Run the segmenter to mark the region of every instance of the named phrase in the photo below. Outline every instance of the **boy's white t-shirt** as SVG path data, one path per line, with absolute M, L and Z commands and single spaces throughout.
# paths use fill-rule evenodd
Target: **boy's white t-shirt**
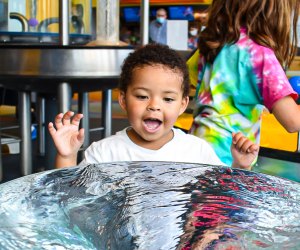
M 157 150 L 150 150 L 137 145 L 129 138 L 126 132 L 127 128 L 126 128 L 116 133 L 116 134 L 93 143 L 86 149 L 84 159 L 79 165 L 89 164 L 93 164 L 109 162 L 130 161 L 168 161 L 175 162 L 198 163 L 213 165 L 225 165 L 218 157 L 211 146 L 204 140 L 195 136 L 185 133 L 179 129 L 173 128 L 174 135 L 173 139 L 166 144 L 161 148 Z

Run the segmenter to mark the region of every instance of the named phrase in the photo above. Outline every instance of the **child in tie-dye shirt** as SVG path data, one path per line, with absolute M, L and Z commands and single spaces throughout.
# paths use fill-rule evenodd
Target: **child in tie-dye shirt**
M 299 1 L 289 0 L 271 0 L 267 1 L 253 0 L 213 0 L 210 8 L 208 24 L 205 30 L 201 32 L 199 39 L 199 49 L 188 62 L 192 80 L 196 78 L 196 105 L 194 115 L 194 121 L 190 132 L 204 139 L 210 143 L 223 162 L 230 165 L 233 159 L 228 151 L 232 141 L 231 134 L 235 131 L 240 131 L 250 139 L 259 144 L 261 115 L 264 107 L 271 111 L 287 131 L 292 132 L 300 130 L 300 110 L 295 100 L 298 96 L 290 85 L 283 68 L 289 66 L 296 52 L 297 36 L 295 26 L 293 30 L 294 36 L 291 36 L 291 25 L 296 25 L 299 12 Z M 291 18 L 291 12 L 295 13 Z

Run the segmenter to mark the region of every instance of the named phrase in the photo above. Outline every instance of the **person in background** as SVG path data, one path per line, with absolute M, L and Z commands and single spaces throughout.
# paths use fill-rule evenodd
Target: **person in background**
M 157 10 L 156 15 L 156 19 L 150 22 L 149 33 L 150 38 L 150 42 L 153 42 L 162 44 L 166 44 L 167 42 L 167 13 L 165 9 L 161 8 Z
M 184 11 L 183 13 L 183 17 L 184 16 L 186 20 L 192 21 L 194 20 L 194 16 L 193 9 L 191 6 L 187 6 Z
M 126 111 L 130 126 L 114 135 L 93 143 L 85 152 L 84 159 L 81 164 L 87 164 L 107 162 L 130 161 L 166 161 L 200 163 L 214 165 L 224 165 L 216 155 L 212 147 L 205 141 L 195 136 L 184 133 L 181 129 L 172 128 L 179 115 L 183 113 L 189 103 L 189 90 L 190 82 L 186 63 L 177 52 L 165 45 L 155 44 L 148 44 L 132 53 L 125 59 L 122 69 L 120 80 L 120 89 L 119 102 L 121 107 Z M 58 152 L 56 162 L 57 167 L 77 166 L 77 154 L 84 140 L 84 130 L 79 128 L 79 123 L 83 116 L 70 111 L 64 114 L 58 114 L 55 119 L 55 128 L 53 123 L 49 123 L 48 128 Z M 232 167 L 244 168 L 249 169 L 252 162 L 258 154 L 258 146 L 247 139 L 240 133 L 234 133 L 231 149 L 234 160 Z
M 131 41 L 132 31 L 125 26 L 122 26 L 120 30 L 120 40 L 130 45 L 131 43 Z
M 297 36 L 296 27 L 299 11 L 299 0 L 270 0 L 266 1 L 254 0 L 213 0 L 210 6 L 206 28 L 199 34 L 199 48 L 190 59 L 188 63 L 190 70 L 191 80 L 196 87 L 194 120 L 190 133 L 204 139 L 212 145 L 220 159 L 229 166 L 233 160 L 227 149 L 232 143 L 231 134 L 236 131 L 241 131 L 244 135 L 259 145 L 261 117 L 264 107 L 271 111 L 284 128 L 289 132 L 295 132 L 300 130 L 300 109 L 295 101 L 299 95 L 292 88 L 284 71 L 291 63 L 297 50 Z
M 199 21 L 200 25 L 200 29 L 199 29 L 200 31 L 204 30 L 207 24 L 208 18 L 208 9 L 206 9 L 200 13 L 199 12 L 199 16 L 197 20 Z
M 189 28 L 188 41 L 188 48 L 189 50 L 193 50 L 197 49 L 198 45 L 198 27 L 196 23 L 191 23 Z
M 204 30 L 207 24 L 208 18 L 208 9 L 206 9 L 199 12 L 194 13 L 194 20 L 198 22 L 198 26 L 197 24 L 199 31 L 199 33 Z

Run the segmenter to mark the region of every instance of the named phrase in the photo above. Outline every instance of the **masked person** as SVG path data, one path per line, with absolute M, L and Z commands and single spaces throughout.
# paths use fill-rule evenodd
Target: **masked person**
M 188 43 L 188 48 L 189 50 L 193 50 L 197 49 L 198 43 L 198 28 L 195 26 L 191 26 L 189 30 Z
M 162 44 L 166 44 L 167 42 L 167 13 L 165 9 L 161 8 L 157 10 L 156 15 L 156 19 L 151 22 L 150 25 L 149 31 L 150 33 L 150 41 L 153 42 Z

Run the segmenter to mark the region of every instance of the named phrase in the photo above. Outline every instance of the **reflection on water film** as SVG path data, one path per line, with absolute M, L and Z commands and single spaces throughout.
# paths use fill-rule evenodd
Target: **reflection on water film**
M 198 249 L 300 249 L 300 185 L 290 181 L 257 173 L 227 168 L 193 164 L 150 162 L 137 162 L 94 165 L 45 172 L 41 174 L 31 175 L 0 185 L 0 249 L 130 249 L 177 249 L 181 250 Z

